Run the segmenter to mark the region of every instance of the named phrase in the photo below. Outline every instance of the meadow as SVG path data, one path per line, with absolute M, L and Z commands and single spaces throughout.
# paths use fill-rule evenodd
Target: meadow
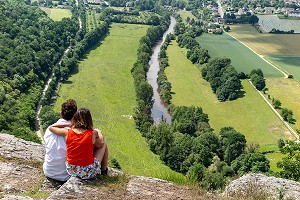
M 71 18 L 72 14 L 70 10 L 68 9 L 53 8 L 39 7 L 46 12 L 49 17 L 55 21 L 60 21 L 64 18 Z
M 261 58 L 255 53 L 235 39 L 228 35 L 229 34 L 215 35 L 210 33 L 206 33 L 196 38 L 201 47 L 208 50 L 210 56 L 215 57 L 222 57 L 231 58 L 232 64 L 238 72 L 243 72 L 248 74 L 254 69 L 261 68 L 264 73 L 265 77 L 283 77 L 283 74 Z
M 168 48 L 167 52 L 169 59 L 169 67 L 167 67 L 165 71 L 169 80 L 172 85 L 172 92 L 175 92 L 172 96 L 172 103 L 176 106 L 193 106 L 191 105 L 202 107 L 204 112 L 208 114 L 210 124 L 218 135 L 220 128 L 230 126 L 234 128 L 245 135 L 248 144 L 258 144 L 267 151 L 272 150 L 278 150 L 276 145 L 279 138 L 288 139 L 288 135 L 285 134 L 287 129 L 279 119 L 272 111 L 259 95 L 255 89 L 245 80 L 242 81 L 243 88 L 243 97 L 233 101 L 219 102 L 212 91 L 208 82 L 203 79 L 199 69 L 188 60 L 186 58 L 184 50 L 179 48 L 176 42 L 173 41 L 171 45 Z
M 100 44 L 95 46 L 83 60 L 79 64 L 78 73 L 69 78 L 68 82 L 62 85 L 60 89 L 59 96 L 54 108 L 58 111 L 62 102 L 70 98 L 74 98 L 78 103 L 78 107 L 86 107 L 90 109 L 94 120 L 94 127 L 101 129 L 108 143 L 110 154 L 110 158 L 116 158 L 123 170 L 127 173 L 134 175 L 140 175 L 160 178 L 177 182 L 185 182 L 184 176 L 173 171 L 163 164 L 159 157 L 151 152 L 145 140 L 135 126 L 132 116 L 137 103 L 136 102 L 133 79 L 130 71 L 136 59 L 136 53 L 140 38 L 145 35 L 148 26 L 142 25 L 118 24 L 113 23 L 107 37 Z
M 180 15 L 182 18 L 183 22 L 187 23 L 186 22 L 187 17 L 190 17 L 190 19 L 195 19 L 196 21 L 196 17 L 189 11 L 183 10 L 179 10 L 181 11 L 177 11 L 177 14 L 181 14 Z

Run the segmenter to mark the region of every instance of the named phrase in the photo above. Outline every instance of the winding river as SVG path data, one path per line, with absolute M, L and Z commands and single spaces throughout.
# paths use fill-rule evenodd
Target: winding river
M 176 23 L 176 22 L 175 18 L 171 16 L 171 21 L 170 25 L 168 29 L 164 34 L 162 40 L 159 41 L 153 49 L 152 48 L 153 53 L 149 62 L 149 69 L 147 73 L 147 79 L 148 83 L 152 86 L 154 94 L 153 97 L 154 102 L 153 106 L 151 110 L 151 115 L 156 125 L 157 124 L 163 119 L 169 124 L 171 123 L 171 118 L 170 114 L 167 109 L 166 105 L 161 98 L 160 94 L 159 94 L 157 81 L 158 73 L 160 69 L 159 61 L 158 56 L 160 49 L 166 38 L 166 37 L 169 33 L 173 33 L 174 27 Z

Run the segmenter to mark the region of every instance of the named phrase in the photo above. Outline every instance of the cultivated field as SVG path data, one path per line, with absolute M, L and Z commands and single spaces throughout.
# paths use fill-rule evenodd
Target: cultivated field
M 300 80 L 300 34 L 262 34 L 258 33 L 256 29 L 249 25 L 233 25 L 231 35 L 232 35 L 244 43 L 252 49 L 259 54 L 264 56 L 270 62 L 284 71 L 288 72 L 288 74 L 292 74 L 299 82 Z
M 178 106 L 184 105 L 189 106 L 193 105 L 203 107 L 204 112 L 208 114 L 211 126 L 215 129 L 217 134 L 222 127 L 230 126 L 234 127 L 237 131 L 243 133 L 246 137 L 248 144 L 254 143 L 259 145 L 266 150 L 277 150 L 276 146 L 278 139 L 292 139 L 286 128 L 276 115 L 272 111 L 250 84 L 246 81 L 242 82 L 244 89 L 244 97 L 234 101 L 220 102 L 217 100 L 216 96 L 212 91 L 210 85 L 201 77 L 201 73 L 191 62 L 187 60 L 182 49 L 179 48 L 177 44 L 173 42 L 168 48 L 167 52 L 168 54 L 170 67 L 166 68 L 166 73 L 169 81 L 171 82 L 173 95 L 172 103 Z
M 279 19 L 277 15 L 257 15 L 259 19 L 258 24 L 260 25 L 260 29 L 264 32 L 266 32 L 268 33 L 274 28 L 278 30 L 285 31 L 287 32 L 288 31 L 294 30 L 294 33 L 300 33 L 300 20 L 281 19 Z
M 293 111 L 295 119 L 297 120 L 295 125 L 291 125 L 295 129 L 300 129 L 300 107 L 299 103 L 300 91 L 300 36 L 299 34 L 262 34 L 258 33 L 256 29 L 249 25 L 233 25 L 230 34 L 237 38 L 255 51 L 264 56 L 268 60 L 276 66 L 293 75 L 295 80 L 279 78 L 279 79 L 270 78 L 266 79 L 267 88 L 269 88 L 269 92 L 270 96 L 280 100 L 282 103 L 282 107 L 290 109 Z
M 300 34 L 263 34 L 258 32 L 253 26 L 249 25 L 233 25 L 229 27 L 233 30 L 229 32 L 229 33 L 244 43 L 256 52 L 261 55 L 266 56 L 300 56 Z
M 49 17 L 55 21 L 60 21 L 64 18 L 70 18 L 72 15 L 71 11 L 68 9 L 52 8 L 51 8 L 39 7 L 46 12 Z
M 238 41 L 227 34 L 220 35 L 208 34 L 204 34 L 196 39 L 201 47 L 208 50 L 210 56 L 215 57 L 222 57 L 231 58 L 232 64 L 238 72 L 243 72 L 248 74 L 254 69 L 259 68 L 263 70 L 265 77 L 283 77 L 283 74 L 269 64 L 248 48 L 246 47 Z
M 163 164 L 159 157 L 151 152 L 145 140 L 135 128 L 134 122 L 132 117 L 136 103 L 135 93 L 133 81 L 130 71 L 136 59 L 136 54 L 139 40 L 146 32 L 148 26 L 143 25 L 113 24 L 109 34 L 102 43 L 91 50 L 86 59 L 80 62 L 79 67 L 79 72 L 71 77 L 68 83 L 62 85 L 59 94 L 60 96 L 55 106 L 57 111 L 62 102 L 69 98 L 73 98 L 77 100 L 80 107 L 86 107 L 90 109 L 94 120 L 94 126 L 100 128 L 103 132 L 108 144 L 110 152 L 110 157 L 116 158 L 125 172 L 135 175 L 141 175 L 160 178 L 170 180 L 177 182 L 184 181 L 184 177 L 180 174 L 176 173 Z

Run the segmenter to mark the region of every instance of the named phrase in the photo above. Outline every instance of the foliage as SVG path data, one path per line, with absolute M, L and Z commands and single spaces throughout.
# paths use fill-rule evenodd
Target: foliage
M 273 105 L 275 109 L 280 109 L 281 107 L 281 103 L 279 99 L 274 99 L 273 97 L 272 101 L 272 105 Z
M 232 167 L 236 174 L 243 175 L 250 172 L 257 173 L 255 172 L 260 172 L 264 173 L 269 171 L 270 167 L 269 161 L 264 154 L 260 153 L 250 153 L 246 154 L 241 154 L 237 159 L 232 162 Z
M 110 158 L 110 163 L 114 169 L 115 168 L 121 170 L 122 169 L 118 161 L 114 158 Z
M 264 77 L 264 75 L 261 69 L 256 69 L 252 70 L 250 74 L 250 78 L 252 83 L 258 91 L 259 89 L 260 91 L 264 89 L 266 85 Z
M 167 28 L 169 23 L 169 17 L 165 14 L 160 26 L 150 27 L 147 31 L 146 35 L 140 39 L 140 44 L 137 52 L 137 60 L 132 69 L 131 72 L 134 79 L 134 83 L 136 92 L 136 98 L 139 106 L 135 110 L 135 114 L 134 118 L 137 128 L 143 133 L 147 132 L 149 125 L 153 124 L 153 120 L 151 117 L 151 110 L 153 103 L 152 97 L 153 95 L 153 90 L 151 86 L 146 79 L 146 75 L 148 68 L 148 62 L 150 58 L 151 54 L 151 49 L 155 44 L 162 36 L 164 32 Z
M 195 135 L 197 130 L 199 130 L 198 128 L 202 126 L 198 126 L 199 123 L 204 122 L 208 123 L 208 115 L 204 113 L 203 112 L 201 107 L 195 107 L 193 106 L 189 107 L 183 106 L 179 106 L 181 107 L 175 107 L 172 111 L 172 127 L 175 133 L 177 131 L 182 133 L 186 133 L 191 135 Z
M 282 148 L 280 148 L 281 153 L 285 155 L 286 155 L 282 160 L 277 163 L 277 168 L 278 166 L 281 170 L 278 174 L 280 177 L 290 179 L 297 181 L 299 181 L 300 179 L 300 173 L 299 169 L 300 161 L 300 143 L 292 141 L 286 141 L 286 145 Z
M 208 172 L 210 171 L 206 172 L 203 179 L 202 186 L 207 190 L 214 190 L 221 189 L 225 188 L 225 179 L 223 175 L 221 173 L 217 172 Z
M 51 106 L 46 106 L 48 105 L 44 106 L 43 106 L 40 112 L 40 115 L 39 116 L 42 123 L 43 128 L 44 132 L 47 128 L 49 126 L 52 124 L 54 124 L 59 118 L 59 113 L 54 111 Z
M 285 143 L 283 139 L 279 139 L 277 145 L 279 149 L 284 147 L 285 145 Z
M 282 108 L 280 113 L 283 119 L 289 123 L 294 124 L 296 121 L 297 120 L 293 118 L 293 111 L 286 108 Z
M 224 161 L 225 161 L 229 164 L 243 153 L 245 153 L 244 152 L 246 145 L 246 140 L 244 135 L 238 132 L 231 127 L 225 127 L 220 129 L 220 141 L 224 155 Z
M 121 23 L 139 24 L 156 25 L 154 26 L 160 25 L 161 21 L 163 17 L 154 12 L 146 11 L 128 11 L 126 10 L 122 11 L 109 8 L 107 8 L 102 11 L 101 10 L 100 20 L 104 20 L 108 19 L 112 22 Z
M 249 23 L 253 25 L 256 23 L 258 23 L 259 19 L 256 15 L 251 15 L 249 18 Z
M 208 64 L 201 70 L 203 78 L 209 82 L 213 91 L 217 96 L 220 101 L 233 100 L 239 97 L 239 93 L 242 88 L 241 82 L 239 78 L 239 75 L 235 69 L 230 65 L 231 61 L 230 59 L 226 58 L 215 58 L 210 60 Z
M 160 50 L 159 57 L 160 66 L 160 70 L 158 73 L 157 83 L 158 83 L 160 91 L 160 94 L 165 103 L 170 103 L 172 98 L 171 93 L 171 84 L 167 79 L 167 77 L 164 71 L 165 69 L 168 65 L 168 59 L 166 53 L 167 48 L 172 38 L 173 40 L 175 35 L 169 34 L 166 36 L 166 39 Z
M 70 44 L 70 40 L 75 37 L 78 27 L 77 19 L 71 19 L 65 18 L 61 21 L 55 22 L 49 18 L 43 11 L 36 7 L 27 6 L 24 1 L 11 0 L 13 1 L 3 1 L 0 6 L 0 59 L 0 99 L 1 103 L 0 108 L 0 131 L 10 133 L 22 138 L 36 141 L 32 134 L 35 129 L 35 110 L 38 102 L 42 87 L 46 79 L 51 72 L 53 67 L 60 58 L 63 52 L 64 48 Z

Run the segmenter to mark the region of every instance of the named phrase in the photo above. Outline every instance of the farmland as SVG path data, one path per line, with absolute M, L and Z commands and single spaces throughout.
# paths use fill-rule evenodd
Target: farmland
M 70 18 L 72 15 L 71 11 L 68 9 L 53 8 L 39 7 L 46 12 L 49 17 L 55 21 L 59 21 L 63 19 L 61 18 L 67 17 L 65 18 Z
M 109 36 L 107 36 L 101 44 L 92 49 L 85 59 L 80 62 L 79 67 L 79 72 L 71 77 L 67 83 L 62 85 L 60 90 L 59 97 L 55 105 L 56 110 L 59 110 L 59 106 L 65 99 L 72 98 L 77 99 L 79 107 L 86 107 L 90 109 L 94 120 L 94 126 L 101 128 L 109 146 L 110 156 L 116 158 L 124 171 L 130 174 L 156 177 L 177 182 L 185 181 L 183 176 L 171 170 L 163 164 L 159 157 L 151 152 L 145 140 L 135 127 L 132 116 L 136 105 L 136 101 L 133 80 L 130 71 L 136 59 L 136 53 L 139 40 L 146 32 L 148 26 L 142 25 L 116 24 L 112 24 Z
M 261 26 L 261 30 L 268 33 L 274 28 L 283 31 L 289 31 L 294 30 L 295 33 L 300 33 L 300 21 L 298 20 L 280 19 L 279 19 L 277 15 L 258 15 L 259 20 L 258 24 Z
M 213 93 L 208 82 L 207 82 L 202 78 L 199 70 L 191 62 L 186 59 L 184 50 L 179 48 L 175 42 L 169 46 L 167 51 L 170 66 L 165 70 L 168 78 L 172 85 L 173 98 L 172 103 L 178 106 L 189 106 L 193 105 L 202 107 L 204 111 L 209 116 L 210 124 L 217 134 L 222 127 L 231 126 L 246 136 L 247 142 L 249 144 L 258 144 L 261 146 L 260 151 L 268 151 L 272 150 L 277 151 L 277 143 L 278 139 L 293 139 L 293 138 L 279 119 L 271 110 L 254 89 L 246 80 L 242 82 L 244 89 L 244 97 L 241 98 L 234 101 L 219 102 Z M 276 169 L 275 164 L 278 160 L 271 158 L 272 171 Z M 268 154 L 269 157 L 277 157 L 272 154 Z
M 253 26 L 249 25 L 232 25 L 230 33 L 232 35 L 244 43 L 256 52 L 261 55 L 268 56 L 300 56 L 300 34 L 262 34 L 257 31 Z
M 227 34 L 220 35 L 208 34 L 204 34 L 196 39 L 201 47 L 208 50 L 209 54 L 213 57 L 226 57 L 231 59 L 233 65 L 238 72 L 250 73 L 251 70 L 259 68 L 263 70 L 265 77 L 281 77 L 284 75 L 279 71 L 266 62 L 256 54 L 242 44 L 238 41 Z
M 273 64 L 278 67 L 292 75 L 300 82 L 300 68 L 299 64 L 300 58 L 300 34 L 262 34 L 258 33 L 256 29 L 249 25 L 233 25 L 231 35 L 232 35 L 244 43 L 256 52 L 261 55 L 262 55 Z

